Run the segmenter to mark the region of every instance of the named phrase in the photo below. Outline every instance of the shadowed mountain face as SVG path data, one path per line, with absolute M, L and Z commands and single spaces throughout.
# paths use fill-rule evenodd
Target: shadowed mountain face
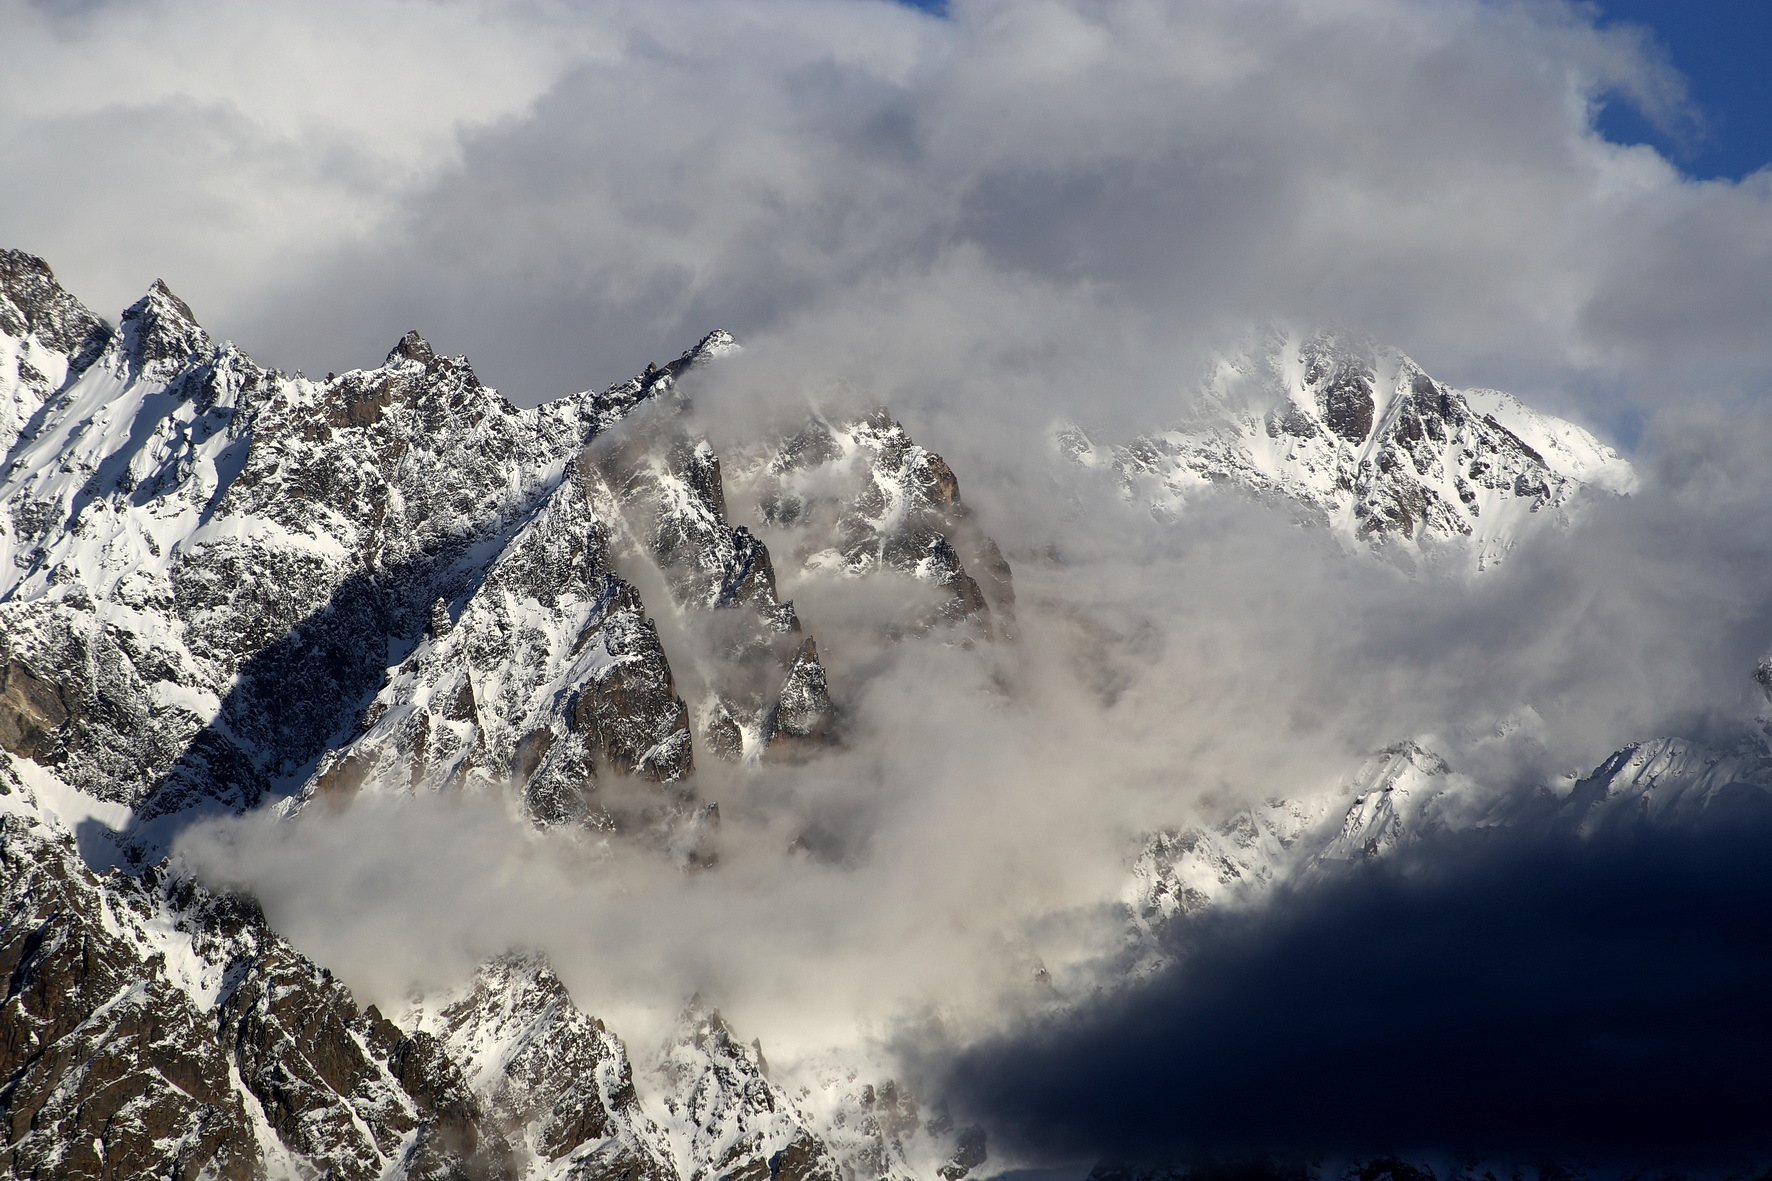
M 950 1089 L 997 1128 L 1060 1156 L 1105 1156 L 1131 1161 L 1254 1160 L 1269 1152 L 1296 1163 L 1373 1160 L 1409 1144 L 1417 1167 L 1465 1177 L 1502 1176 L 1521 1162 L 1585 1164 L 1592 1175 L 1761 1175 L 1772 1146 L 1763 1112 L 1772 1099 L 1771 1032 L 1758 985 L 1772 959 L 1763 926 L 1772 910 L 1772 876 L 1759 852 L 1772 832 L 1772 763 L 1763 750 L 1714 775 L 1660 751 L 1628 752 L 1583 783 L 1570 798 L 1464 825 L 1404 824 L 1399 845 L 1367 856 L 1317 844 L 1303 859 L 1314 863 L 1250 914 L 1201 905 L 1165 926 L 1164 961 L 1116 996 L 1059 1017 L 1034 1036 L 974 1047 L 957 1064 Z M 1380 792 L 1445 788 L 1419 767 Z M 1637 778 L 1659 761 L 1661 791 Z

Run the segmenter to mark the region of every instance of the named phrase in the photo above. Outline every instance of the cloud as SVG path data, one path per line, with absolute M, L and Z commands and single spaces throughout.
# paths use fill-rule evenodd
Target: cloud
M 1747 1152 L 1768 1087 L 1756 998 L 1772 884 L 1758 867 L 1770 819 L 1748 811 L 1701 832 L 1611 834 L 1585 843 L 1556 832 L 1446 837 L 1389 866 L 1184 928 L 1171 974 L 1123 994 L 1126 866 L 1151 829 L 1212 821 L 1261 798 L 1314 798 L 1377 746 L 1417 735 L 1498 800 L 1589 770 L 1622 743 L 1668 732 L 1735 741 L 1765 706 L 1749 674 L 1772 634 L 1772 548 L 1764 538 L 1766 410 L 1738 407 L 1662 423 L 1640 493 L 1596 507 L 1579 529 L 1546 534 L 1480 580 L 1415 579 L 1232 495 L 1200 500 L 1176 525 L 1161 525 L 1101 488 L 1033 489 L 1027 514 L 1009 518 L 1049 545 L 1015 554 L 1021 639 L 1015 646 L 878 645 L 872 587 L 790 585 L 848 716 L 844 748 L 798 767 L 738 768 L 702 759 L 695 791 L 720 805 L 719 866 L 688 875 L 644 844 L 533 832 L 511 798 L 370 799 L 286 822 L 259 813 L 190 829 L 177 851 L 207 882 L 250 889 L 277 930 L 382 1007 L 457 982 L 477 960 L 513 946 L 545 950 L 576 999 L 644 1055 L 691 991 L 709 996 L 796 1086 L 833 1050 L 986 1121 L 998 1160 L 1046 1163 L 1104 1156 L 1172 1159 L 1191 1151 L 1618 1153 L 1684 1161 L 1705 1146 Z M 667 625 L 674 663 L 693 638 Z
M 99 313 L 113 316 L 159 276 L 190 295 L 219 335 L 236 335 L 276 357 L 279 334 L 247 326 L 248 308 L 277 275 L 297 268 L 316 251 L 360 251 L 459 160 L 458 132 L 519 114 L 547 89 L 567 65 L 598 57 L 597 33 L 560 6 L 388 1 L 241 6 L 174 0 L 122 0 L 66 5 L 10 0 L 0 6 L 0 37 L 12 50 L 0 90 L 0 159 L 9 179 L 0 206 L 6 243 L 42 254 Z
M 10 187 L 0 221 L 111 304 L 162 271 L 221 329 L 270 361 L 322 371 L 374 359 L 413 322 L 526 402 L 616 378 L 718 326 L 824 353 L 864 335 L 899 368 L 915 370 L 933 320 L 959 353 L 1011 352 L 1031 402 L 1067 398 L 1146 407 L 1172 396 L 1188 355 L 1257 317 L 1354 323 L 1410 350 L 1443 376 L 1574 399 L 1586 384 L 1650 408 L 1669 392 L 1764 372 L 1768 359 L 1755 311 L 1766 306 L 1772 181 L 1692 182 L 1648 148 L 1609 145 L 1591 129 L 1597 103 L 1620 96 L 1671 121 L 1686 109 L 1682 83 L 1634 29 L 1595 29 L 1590 9 L 1557 3 L 1401 2 L 957 2 L 942 19 L 879 0 L 766 0 L 595 5 L 454 3 L 237 9 L 196 0 L 118 0 L 59 16 L 16 1 L 3 11 L 10 42 L 36 47 L 9 76 L 0 133 L 10 164 L 36 183 Z M 1115 379 L 1060 389 L 1037 366 L 1045 351 L 1098 357 L 1103 323 L 1116 347 Z M 1007 327 L 1000 312 L 1032 297 L 1049 314 Z
M 1086 1003 L 1125 937 L 1116 907 L 1141 838 L 1155 828 L 1207 822 L 1260 799 L 1314 797 L 1381 745 L 1418 736 L 1497 797 L 1587 772 L 1623 743 L 1669 733 L 1734 740 L 1764 706 L 1750 673 L 1772 634 L 1772 551 L 1755 525 L 1768 494 L 1759 445 L 1772 434 L 1763 412 L 1681 429 L 1692 455 L 1651 471 L 1643 494 L 1596 509 L 1580 529 L 1547 536 L 1477 582 L 1412 578 L 1233 496 L 1207 500 L 1169 527 L 1102 493 L 1049 520 L 1050 551 L 1018 556 L 1019 643 L 947 648 L 936 639 L 880 646 L 874 588 L 788 583 L 848 716 L 844 748 L 798 767 L 737 768 L 702 759 L 695 790 L 720 805 L 719 868 L 686 877 L 646 848 L 532 834 L 510 800 L 361 801 L 344 813 L 317 812 L 292 825 L 259 815 L 198 829 L 179 848 L 207 878 L 251 887 L 278 929 L 375 1000 L 449 982 L 476 960 L 513 944 L 546 949 L 581 1003 L 628 1036 L 655 1029 L 692 990 L 711 996 L 782 1064 L 834 1044 L 884 1037 L 897 1021 L 934 1014 L 957 1041 L 989 1036 L 1052 999 L 1030 983 L 1042 965 L 1062 999 Z M 682 663 L 689 632 L 667 627 L 674 663 Z

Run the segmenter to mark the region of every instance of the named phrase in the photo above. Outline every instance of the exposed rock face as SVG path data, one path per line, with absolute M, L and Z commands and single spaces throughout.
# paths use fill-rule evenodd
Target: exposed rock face
M 467 1082 L 483 1106 L 505 1126 L 523 1129 L 526 1152 L 551 1166 L 565 1161 L 570 1177 L 614 1176 L 675 1181 L 677 1172 L 659 1128 L 641 1109 L 625 1048 L 601 1023 L 578 1010 L 543 958 L 512 954 L 485 965 L 467 990 L 411 1013 L 405 1020 L 436 1039 L 452 1060 L 463 1064 Z
M 583 1014 L 539 956 L 508 956 L 487 964 L 468 987 L 388 1020 L 269 930 L 254 904 L 156 873 L 93 875 L 51 808 L 4 761 L 0 766 L 0 963 L 10 984 L 0 1015 L 0 1158 L 11 1176 L 46 1178 L 323 1176 L 344 1179 L 573 1177 L 583 1180 L 683 1181 L 708 1171 L 675 1158 L 662 1119 L 695 1144 L 713 1145 L 750 1175 L 769 1175 L 769 1163 L 741 1155 L 766 1149 L 793 1174 L 835 1179 L 821 1141 L 802 1125 L 773 1118 L 791 1107 L 781 1093 L 747 1073 L 737 1094 L 728 1094 L 729 1072 L 701 1080 L 694 1111 L 661 1105 L 656 1119 L 639 1100 L 625 1048 L 600 1022 Z M 757 1065 L 722 1037 L 705 1045 L 710 1070 Z
M 653 567 L 683 614 L 709 690 L 696 709 L 709 751 L 726 758 L 759 757 L 775 738 L 771 722 L 777 710 L 783 675 L 792 669 L 802 627 L 791 602 L 779 601 L 771 553 L 746 527 L 729 523 L 721 465 L 704 439 L 688 436 L 679 422 L 656 422 L 588 454 L 591 494 L 601 516 L 616 523 L 613 540 L 623 560 Z
M 568 686 L 585 704 L 545 719 L 563 738 L 582 736 L 618 771 L 661 780 L 684 778 L 693 765 L 687 727 L 663 651 L 647 635 L 636 597 L 611 596 L 594 514 L 572 477 L 583 446 L 642 401 L 668 390 L 678 374 L 731 344 L 715 333 L 675 363 L 613 388 L 521 412 L 479 383 L 464 360 L 440 355 L 414 333 L 402 339 L 381 366 L 317 382 L 264 370 L 230 346 L 213 344 L 184 304 L 160 283 L 124 314 L 119 332 L 108 332 L 33 259 L 10 254 L 0 261 L 0 327 L 7 347 L 32 368 L 7 373 L 0 395 L 33 423 L 0 478 L 7 514 L 0 522 L 0 744 L 41 761 L 83 791 L 138 807 L 138 824 L 162 830 L 193 809 L 247 807 L 312 775 L 321 756 L 354 737 L 363 710 L 404 652 L 449 642 L 436 634 L 435 602 L 467 608 L 476 595 L 510 604 L 534 586 L 528 602 L 548 610 L 561 598 L 613 608 L 598 637 L 584 632 L 585 618 L 552 620 L 604 656 L 603 677 Z M 477 721 L 487 712 L 468 695 L 450 699 L 443 723 L 489 731 L 466 743 L 490 775 L 509 772 L 515 744 L 542 723 L 511 736 Z M 440 730 L 441 753 L 423 749 L 414 778 L 465 769 Z M 589 557 L 562 576 L 550 565 L 574 546 Z M 490 637 L 471 626 L 455 649 L 486 648 Z M 555 764 L 581 753 L 559 742 Z M 524 686 L 505 686 L 515 709 Z
M 890 1083 L 838 1071 L 791 1095 L 716 1012 L 692 1004 L 662 1054 L 639 1064 L 538 956 L 501 956 L 459 991 L 384 1017 L 270 930 L 256 907 L 154 868 L 171 835 L 194 816 L 281 800 L 289 813 L 371 792 L 508 792 L 537 824 L 649 837 L 696 870 L 715 864 L 719 806 L 694 794 L 696 759 L 810 759 L 843 739 L 839 648 L 819 645 L 787 594 L 807 579 L 880 577 L 910 592 L 879 630 L 961 644 L 1014 637 L 1015 597 L 1010 566 L 965 505 L 955 473 L 886 413 L 810 417 L 794 431 L 716 454 L 687 411 L 683 378 L 735 345 L 723 332 L 620 385 L 520 411 L 413 332 L 377 366 L 318 381 L 269 371 L 206 335 L 189 307 L 159 282 L 110 329 L 78 304 L 38 259 L 0 252 L 0 690 L 0 934 L 0 1167 L 22 1177 L 578 1178 L 582 1181 L 960 1181 L 985 1162 L 984 1139 Z M 1226 483 L 1297 506 L 1350 539 L 1404 557 L 1495 562 L 1533 523 L 1566 518 L 1594 494 L 1628 488 L 1629 468 L 1590 436 L 1494 392 L 1449 390 L 1399 354 L 1334 334 L 1275 339 L 1219 367 L 1196 419 L 1112 449 L 1070 431 L 1065 446 L 1168 514 L 1205 484 Z M 1570 790 L 1507 813 L 1430 752 L 1407 742 L 1380 753 L 1345 785 L 1149 839 L 1126 892 L 1132 967 L 1157 963 L 1163 926 L 1207 906 L 1235 906 L 1277 883 L 1392 854 L 1429 832 L 1481 823 L 1549 823 L 1580 828 L 1701 812 L 1731 792 L 1772 790 L 1772 754 L 1762 745 L 1715 752 L 1671 739 L 1623 750 Z M 78 789 L 82 808 L 109 801 L 120 836 L 59 821 L 53 802 Z
M 68 707 L 54 682 L 33 672 L 22 662 L 13 660 L 0 667 L 0 748 L 32 759 L 45 758 L 54 752 L 53 739 L 68 720 Z
M 1060 448 L 1079 463 L 1113 470 L 1130 495 L 1148 502 L 1159 515 L 1178 514 L 1195 490 L 1225 484 L 1298 508 L 1304 516 L 1406 563 L 1440 560 L 1481 569 L 1501 560 L 1527 530 L 1542 522 L 1564 522 L 1595 494 L 1629 491 L 1635 481 L 1627 463 L 1580 427 L 1530 410 L 1508 395 L 1488 390 L 1455 390 L 1435 380 L 1405 355 L 1342 332 L 1299 336 L 1275 332 L 1255 346 L 1220 360 L 1202 385 L 1194 413 L 1169 429 L 1104 449 L 1075 426 L 1060 433 Z
M 669 662 L 634 588 L 612 573 L 602 533 L 589 519 L 576 479 L 567 479 L 513 539 L 451 623 L 437 624 L 396 670 L 368 708 L 363 733 L 326 756 L 301 797 L 342 790 L 436 790 L 509 784 L 524 795 L 540 823 L 583 822 L 608 828 L 615 819 L 594 797 L 597 779 L 619 774 L 664 783 L 687 779 L 693 766 L 687 709 L 676 693 Z
M 123 313 L 120 325 L 120 356 L 137 377 L 152 381 L 167 382 L 211 351 L 211 342 L 188 306 L 172 292 L 163 281 L 156 280 L 146 295 Z
M 7 391 L 33 422 L 0 478 L 0 747 L 37 759 L 80 790 L 134 807 L 137 852 L 151 859 L 189 815 L 255 806 L 272 795 L 475 788 L 519 791 L 538 822 L 645 828 L 693 814 L 694 745 L 719 758 L 801 757 L 839 738 L 827 676 L 791 604 L 777 597 L 775 563 L 761 537 L 729 519 L 721 461 L 684 420 L 676 384 L 693 367 L 736 346 L 715 332 L 677 360 L 612 387 L 521 412 L 412 332 L 378 366 L 316 381 L 266 370 L 205 334 L 188 307 L 159 282 L 109 332 L 32 259 L 9 255 L 0 270 L 8 346 L 48 378 L 12 378 Z M 882 414 L 848 424 L 813 423 L 799 438 L 750 454 L 746 505 L 799 497 L 796 569 L 828 561 L 805 546 L 806 527 L 831 530 L 847 577 L 894 570 L 943 588 L 942 607 L 909 630 L 965 620 L 1006 635 L 1014 610 L 1008 565 L 966 515 L 952 471 Z M 635 817 L 615 816 L 597 786 L 612 775 L 666 785 Z M 669 654 L 637 587 L 661 578 L 687 650 Z M 823 505 L 805 495 L 816 459 L 839 464 L 849 489 Z M 696 700 L 682 700 L 671 660 L 695 661 Z M 660 407 L 646 422 L 611 433 L 640 404 Z
M 0 250 L 0 447 L 9 452 L 44 401 L 93 362 L 110 341 L 113 331 L 61 287 L 45 261 L 17 250 Z
M 12 809 L 0 814 L 0 969 L 9 981 L 4 1006 L 0 1008 L 0 1171 L 22 1178 L 123 1177 L 145 1176 L 251 1178 L 262 1168 L 253 1120 L 230 1078 L 230 1063 L 205 1016 L 191 1004 L 138 926 L 153 902 L 123 878 L 108 891 L 86 868 L 67 837 Z
M 808 638 L 798 651 L 780 692 L 778 708 L 769 726 L 779 750 L 791 743 L 815 743 L 829 736 L 835 722 L 835 708 L 830 696 L 824 670 L 818 659 L 815 641 Z
M 269 931 L 255 905 L 159 875 L 92 874 L 45 802 L 6 765 L 6 797 L 0 801 L 0 887 L 5 891 L 0 960 L 10 982 L 0 1024 L 0 1161 L 20 1177 L 253 1177 L 307 1173 L 368 1181 L 397 1168 L 406 1177 L 517 1176 L 521 1164 L 499 1122 L 488 1119 L 452 1061 L 428 1032 L 403 1030 L 356 1004 L 344 986 Z
M 425 1033 L 405 1034 L 372 1011 L 361 1012 L 346 991 L 316 967 L 279 944 L 269 942 L 257 957 L 235 968 L 247 973 L 240 986 L 220 1005 L 216 1014 L 225 1046 L 231 1050 L 244 1085 L 256 1100 L 285 1148 L 335 1177 L 375 1178 L 398 1161 L 410 1176 L 450 1176 L 464 1168 L 484 1176 L 515 1175 L 517 1163 L 497 1126 L 489 1123 L 462 1081 L 458 1068 Z

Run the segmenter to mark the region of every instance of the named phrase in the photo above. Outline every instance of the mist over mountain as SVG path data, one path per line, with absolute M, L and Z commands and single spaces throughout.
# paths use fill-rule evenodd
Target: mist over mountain
M 76 6 L 0 5 L 0 27 L 24 52 L 0 82 L 0 159 L 26 183 L 0 188 L 0 551 L 0 1162 L 18 1177 L 626 1178 L 659 1181 L 956 1181 L 992 1178 L 1756 1176 L 1770 1166 L 1765 841 L 1772 782 L 1767 175 L 1703 183 L 1594 129 L 1603 101 L 1685 119 L 1685 91 L 1645 34 L 1564 3 L 952 3 L 937 14 L 870 0 L 572 6 L 464 3 L 246 10 L 186 0 Z

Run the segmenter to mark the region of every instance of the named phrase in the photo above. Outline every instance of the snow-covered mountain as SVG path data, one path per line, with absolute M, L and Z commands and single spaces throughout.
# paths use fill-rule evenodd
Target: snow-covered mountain
M 607 773 L 684 786 L 699 747 L 718 756 L 752 758 L 831 740 L 836 716 L 815 641 L 776 593 L 771 553 L 747 528 L 727 523 L 720 459 L 667 414 L 607 446 L 605 432 L 639 406 L 667 402 L 681 373 L 736 346 L 716 332 L 674 362 L 609 388 L 518 411 L 470 370 L 409 333 L 378 367 L 315 380 L 265 370 L 232 346 L 212 343 L 184 304 L 159 283 L 109 331 L 60 288 L 40 260 L 6 255 L 10 369 L 3 395 L 18 427 L 0 482 L 0 625 L 12 750 L 37 758 L 84 792 L 133 807 L 137 841 L 149 850 L 192 809 L 252 807 L 272 794 L 515 782 L 539 821 L 613 821 L 586 793 Z M 799 534 L 830 524 L 840 533 L 795 560 L 840 563 L 850 577 L 889 567 L 942 587 L 954 604 L 943 616 L 989 629 L 992 609 L 955 549 L 978 556 L 1001 615 L 1012 601 L 1007 564 L 965 517 L 951 472 L 885 417 L 849 424 L 816 423 L 761 461 L 757 478 L 774 489 L 819 467 L 837 474 L 819 486 L 851 490 L 792 524 Z M 706 638 L 705 651 L 665 654 L 632 579 L 660 580 Z M 698 659 L 703 699 L 681 701 L 669 662 Z M 683 787 L 659 791 L 688 806 Z
M 544 957 L 515 947 L 456 988 L 381 1014 L 286 941 L 248 899 L 217 892 L 162 860 L 179 832 L 199 818 L 268 807 L 289 815 L 371 794 L 479 792 L 535 825 L 633 845 L 691 875 L 719 873 L 719 816 L 696 771 L 719 759 L 763 767 L 813 762 L 844 743 L 849 708 L 806 616 L 780 590 L 808 579 L 878 579 L 871 623 L 882 642 L 924 640 L 1000 651 L 1019 642 L 1012 568 L 961 496 L 958 476 L 882 409 L 816 413 L 715 449 L 689 412 L 695 371 L 739 347 L 722 331 L 625 382 L 521 410 L 411 332 L 377 366 L 316 379 L 271 371 L 204 333 L 191 309 L 158 282 L 111 327 L 85 309 L 35 257 L 0 251 L 0 894 L 0 973 L 0 1168 L 20 1177 L 620 1178 L 635 1181 L 960 1181 L 986 1164 L 984 1135 L 864 1064 L 834 1060 L 790 1087 L 717 1011 L 690 997 L 663 1045 L 633 1045 L 578 1006 Z M 1632 489 L 1630 465 L 1585 432 L 1493 391 L 1452 391 L 1396 351 L 1326 333 L 1274 335 L 1218 364 L 1187 421 L 1115 447 L 1067 428 L 1062 447 L 1165 515 L 1209 484 L 1237 486 L 1400 561 L 1484 569 L 1539 523 L 1574 523 L 1586 502 Z M 1666 738 L 1619 752 L 1587 777 L 1503 800 L 1410 741 L 1383 751 L 1347 780 L 1307 785 L 1216 822 L 1152 833 L 1131 865 L 1122 901 L 1131 976 L 1161 964 L 1165 927 L 1203 908 L 1252 905 L 1270 888 L 1389 854 L 1434 832 L 1494 824 L 1588 826 L 1701 811 L 1736 789 L 1772 790 L 1772 751 L 1751 741 L 1723 752 Z
M 1636 483 L 1630 464 L 1579 426 L 1532 410 L 1510 395 L 1492 390 L 1456 390 L 1432 378 L 1405 354 L 1351 333 L 1323 331 L 1308 335 L 1271 329 L 1254 345 L 1220 356 L 1203 379 L 1186 416 L 1168 428 L 1116 445 L 1099 444 L 1079 425 L 1059 431 L 1058 447 L 1078 464 L 1112 472 L 1128 494 L 1161 516 L 1178 514 L 1196 491 L 1215 485 L 1239 488 L 1262 499 L 1291 506 L 1303 519 L 1326 526 L 1352 545 L 1365 544 L 1404 564 L 1483 569 L 1498 562 L 1536 525 L 1568 523 L 1593 496 L 1628 493 Z
M 575 1006 L 544 963 L 520 957 L 491 963 L 462 997 L 432 998 L 392 1024 L 275 936 L 249 905 L 170 878 L 155 863 L 192 818 L 280 801 L 286 811 L 356 793 L 463 790 L 499 793 L 538 825 L 577 825 L 651 842 L 691 867 L 713 857 L 711 811 L 694 790 L 696 758 L 805 758 L 840 738 L 840 718 L 815 641 L 777 590 L 769 548 L 728 516 L 720 460 L 678 413 L 676 387 L 686 371 L 737 346 L 715 331 L 675 361 L 608 388 L 520 411 L 412 332 L 378 366 L 315 380 L 268 370 L 205 333 L 188 307 L 158 282 L 110 328 L 63 290 L 41 259 L 0 253 L 0 391 L 7 458 L 0 480 L 0 800 L 8 907 L 0 940 L 12 984 L 4 1052 L 5 1164 L 15 1176 L 311 1176 L 838 1177 L 837 1158 L 716 1013 L 696 1008 L 656 1062 L 655 1106 L 643 1110 L 624 1044 Z M 991 634 L 1013 616 L 1009 567 L 967 516 L 951 471 L 885 415 L 758 442 L 747 489 L 780 497 L 815 469 L 822 497 L 795 519 L 770 518 L 800 564 L 840 563 L 844 578 L 888 570 L 929 583 L 938 617 L 880 623 Z M 638 584 L 667 596 L 686 646 L 667 652 Z M 952 1129 L 926 1134 L 943 1161 L 959 1150 Z M 682 696 L 672 661 L 694 665 L 693 696 Z M 647 406 L 657 410 L 626 434 L 611 429 Z M 987 596 L 961 560 L 978 555 Z M 610 779 L 642 785 L 611 797 Z
M 1663 737 L 1622 747 L 1585 775 L 1543 786 L 1531 793 L 1499 791 L 1456 771 L 1443 757 L 1408 739 L 1369 756 L 1352 774 L 1326 785 L 1301 785 L 1295 794 L 1241 810 L 1218 822 L 1153 833 L 1140 850 L 1122 896 L 1128 914 L 1129 952 L 1142 975 L 1166 962 L 1160 936 L 1171 922 L 1209 908 L 1257 905 L 1276 886 L 1317 880 L 1365 862 L 1388 857 L 1444 834 L 1510 828 L 1537 834 L 1563 832 L 1585 836 L 1635 825 L 1685 826 L 1747 799 L 1772 800 L 1772 743 L 1763 732 L 1720 746 L 1677 737 Z
M 0 961 L 10 980 L 0 1061 L 6 1119 L 0 1165 L 10 1177 L 429 1178 L 460 1177 L 646 1178 L 661 1181 L 718 1176 L 834 1181 L 845 1173 L 810 1118 L 769 1078 L 759 1050 L 740 1044 L 717 1013 L 692 1006 L 666 1045 L 636 1062 L 620 1039 L 577 1007 L 543 960 L 519 954 L 494 960 L 457 994 L 435 997 L 390 1021 L 277 936 L 253 904 L 159 872 L 94 874 L 51 798 L 68 790 L 27 762 L 20 771 L 0 765 Z M 958 1146 L 960 1138 L 938 1125 L 923 1137 Z M 847 1122 L 863 1123 L 871 1113 L 857 1101 Z M 636 1070 L 657 1080 L 641 1098 Z

